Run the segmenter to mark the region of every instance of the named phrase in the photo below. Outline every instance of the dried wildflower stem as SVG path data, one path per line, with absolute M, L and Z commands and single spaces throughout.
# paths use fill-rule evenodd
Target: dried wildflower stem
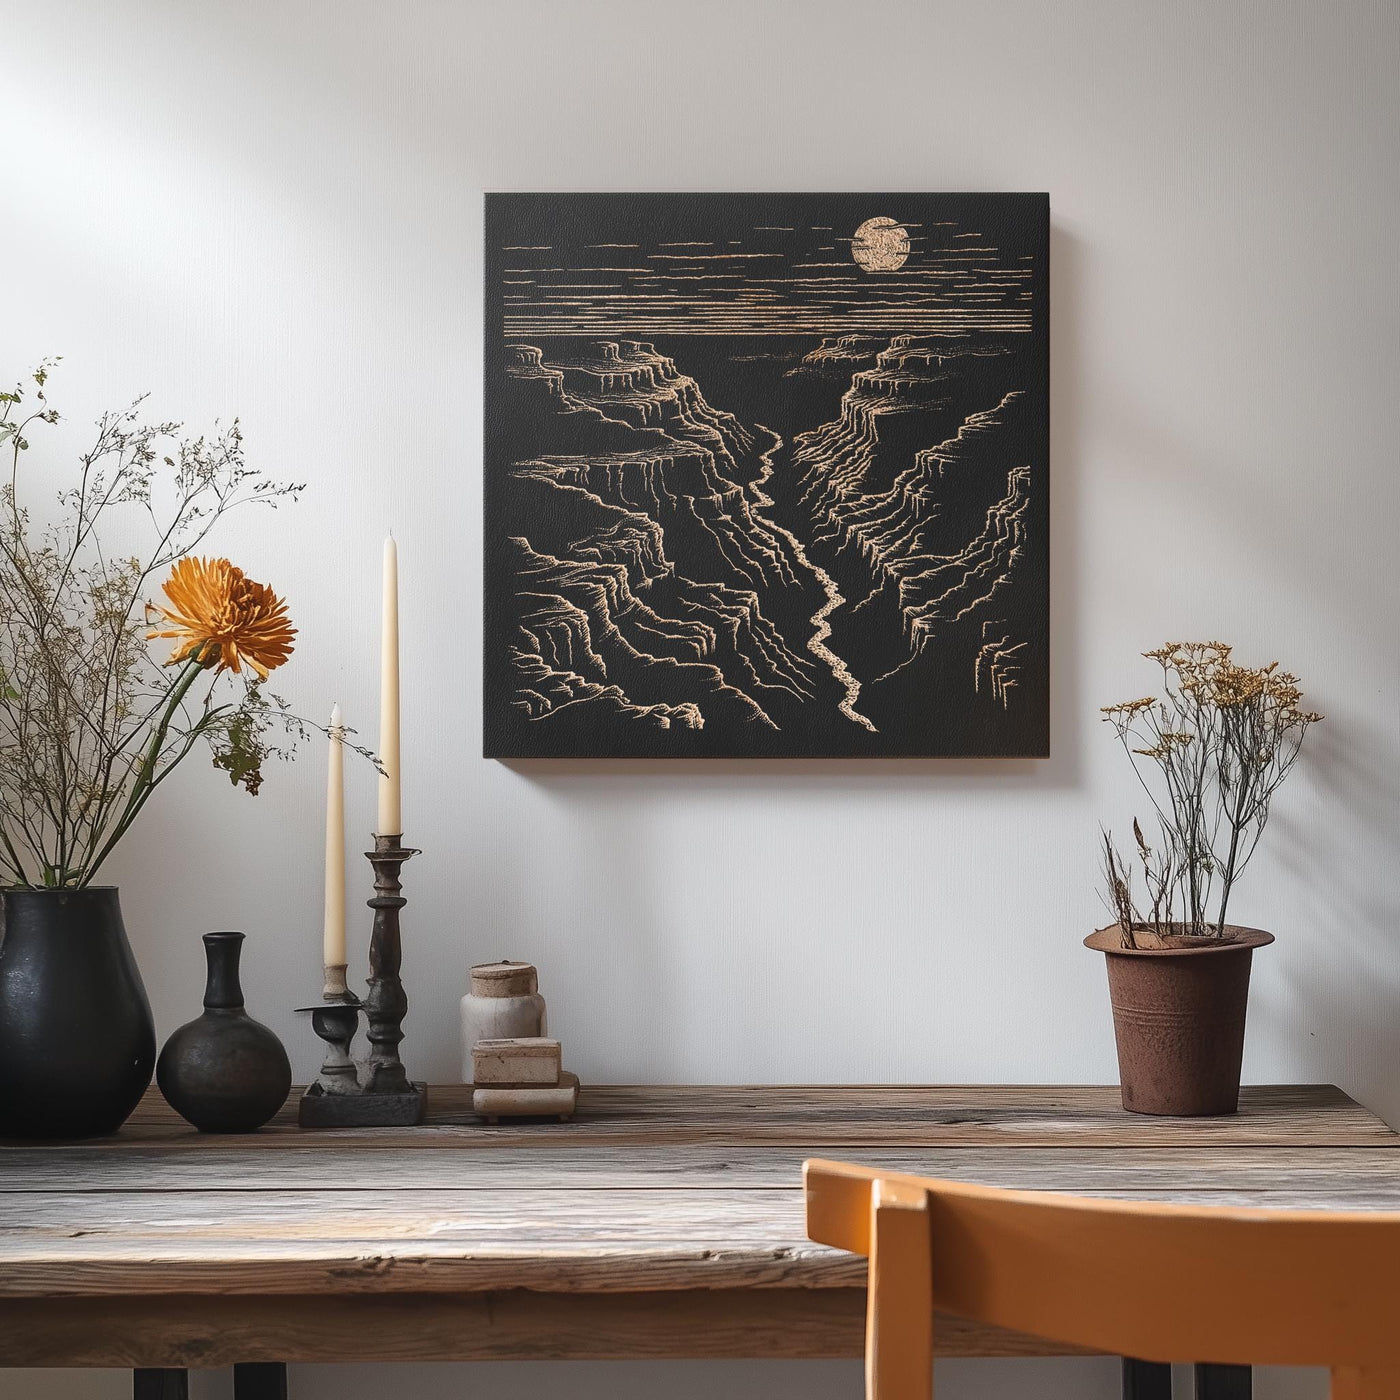
M 1162 668 L 1163 694 L 1104 707 L 1102 714 L 1115 730 L 1157 815 L 1160 848 L 1149 846 L 1136 819 L 1133 825 L 1137 858 L 1151 901 L 1145 915 L 1131 892 L 1134 863 L 1119 855 L 1109 834 L 1104 832 L 1107 897 L 1130 947 L 1139 931 L 1224 937 L 1229 900 L 1235 883 L 1256 850 L 1268 818 L 1272 796 L 1295 764 L 1306 730 L 1322 716 L 1302 709 L 1297 677 L 1273 664 L 1260 668 L 1243 667 L 1232 661 L 1232 648 L 1220 642 L 1172 643 L 1143 654 Z M 1161 799 L 1150 775 L 1166 790 Z
M 255 656 L 276 620 L 270 603 L 281 602 L 222 561 L 222 597 L 234 612 L 217 625 L 218 650 L 202 644 L 167 670 L 149 655 L 143 609 L 157 575 L 192 553 L 225 514 L 250 502 L 275 506 L 301 488 L 272 483 L 245 463 L 237 423 L 209 438 L 181 438 L 177 424 L 143 422 L 140 399 L 130 409 L 101 418 L 75 485 L 64 489 L 37 519 L 22 490 L 30 435 L 60 420 L 45 396 L 47 363 L 11 392 L 0 392 L 0 450 L 9 449 L 9 471 L 0 481 L 0 879 L 17 886 L 77 887 L 89 883 L 159 785 L 201 739 L 234 782 L 256 792 L 264 760 L 290 751 L 272 740 L 278 729 L 291 741 L 307 728 L 260 685 L 270 666 L 254 666 L 226 704 L 215 700 L 215 681 L 229 666 L 228 637 L 244 638 L 252 612 L 263 630 L 251 639 Z M 123 549 L 112 549 L 105 523 L 123 514 Z M 147 546 L 138 553 L 129 543 L 136 520 L 146 524 Z M 271 664 L 285 660 L 288 643 Z

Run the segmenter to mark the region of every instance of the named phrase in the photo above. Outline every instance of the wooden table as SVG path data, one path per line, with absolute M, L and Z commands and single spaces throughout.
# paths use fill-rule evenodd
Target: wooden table
M 288 1111 L 258 1136 L 214 1138 L 194 1134 L 152 1095 L 118 1136 L 95 1144 L 0 1147 L 0 1366 L 214 1367 L 235 1362 L 410 1361 L 528 1358 L 858 1357 L 862 1347 L 864 1261 L 810 1243 L 804 1234 L 800 1162 L 816 1154 L 965 1180 L 1123 1198 L 1298 1207 L 1400 1209 L 1400 1137 L 1334 1087 L 1246 1088 L 1237 1118 L 1167 1121 L 1123 1114 L 1111 1087 L 841 1088 L 587 1087 L 574 1123 L 480 1125 L 467 1110 L 468 1090 L 432 1088 L 429 1127 L 301 1133 Z M 939 1321 L 940 1354 L 966 1356 L 1059 1355 L 1068 1348 L 948 1317 Z

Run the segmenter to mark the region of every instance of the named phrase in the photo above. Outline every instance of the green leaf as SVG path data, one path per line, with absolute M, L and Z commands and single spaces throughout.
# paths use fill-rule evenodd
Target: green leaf
M 268 754 L 262 738 L 264 716 L 245 702 L 245 706 L 229 717 L 222 727 L 222 733 L 211 733 L 209 740 L 215 767 L 227 772 L 233 785 L 244 787 L 249 794 L 256 796 L 263 780 L 262 765 Z

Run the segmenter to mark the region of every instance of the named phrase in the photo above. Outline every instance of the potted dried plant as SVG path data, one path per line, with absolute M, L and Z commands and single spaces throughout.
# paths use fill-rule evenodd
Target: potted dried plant
M 138 405 L 102 418 L 77 472 L 64 484 L 30 464 L 30 439 L 60 421 L 45 395 L 47 364 L 13 392 L 0 393 L 0 446 L 10 469 L 0 483 L 0 873 L 3 939 L 0 943 L 0 1135 L 87 1136 L 115 1130 L 149 1084 L 156 1049 L 150 1008 L 124 929 L 116 889 L 94 883 L 108 857 L 156 792 L 197 744 L 205 744 L 232 782 L 256 794 L 264 761 L 306 728 L 262 684 L 290 656 L 294 634 L 282 599 L 226 560 L 193 557 L 221 517 L 247 503 L 278 504 L 300 488 L 272 483 L 245 463 L 237 424 L 208 437 L 182 438 L 177 424 L 144 422 Z M 155 638 L 171 639 L 168 657 L 151 655 Z M 164 601 L 151 598 L 163 578 Z
M 1272 934 L 1227 922 L 1235 884 L 1259 846 L 1275 792 L 1292 769 L 1308 728 L 1322 717 L 1304 709 L 1297 677 L 1273 664 L 1254 669 L 1236 664 L 1228 644 L 1172 642 L 1144 655 L 1161 667 L 1162 693 L 1106 707 L 1101 711 L 1121 743 L 1155 812 L 1152 842 L 1134 818 L 1132 850 L 1122 853 L 1107 830 L 1102 834 L 1107 897 L 1116 922 L 1085 939 L 1087 945 L 1106 954 L 1124 1108 L 1135 1112 L 1186 1116 L 1232 1113 L 1237 1108 L 1252 950 L 1273 942 Z

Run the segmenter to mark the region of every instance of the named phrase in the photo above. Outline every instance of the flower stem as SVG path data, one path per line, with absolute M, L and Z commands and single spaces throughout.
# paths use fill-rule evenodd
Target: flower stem
M 78 883 L 79 887 L 87 885 L 135 819 L 159 780 L 157 768 L 175 713 L 204 669 L 197 656 L 191 656 L 177 675 L 159 719 L 153 731 L 139 770 L 130 790 L 125 806 L 110 835 L 96 855 L 86 866 Z

